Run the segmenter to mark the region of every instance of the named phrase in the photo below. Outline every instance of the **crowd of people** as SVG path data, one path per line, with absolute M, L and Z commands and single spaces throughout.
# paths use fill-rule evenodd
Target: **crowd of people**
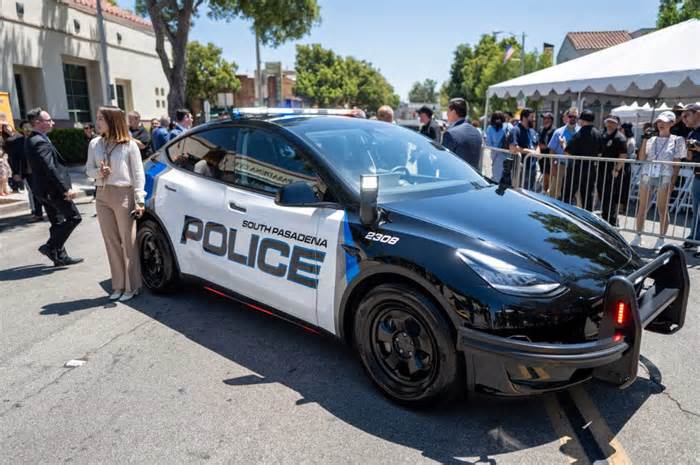
M 654 197 L 660 221 L 659 237 L 655 245 L 657 249 L 663 246 L 669 223 L 669 201 L 678 178 L 680 166 L 661 163 L 644 163 L 637 173 L 623 160 L 634 159 L 641 161 L 679 162 L 683 161 L 700 162 L 697 140 L 700 135 L 700 104 L 691 104 L 684 106 L 678 105 L 671 111 L 663 111 L 650 123 L 643 128 L 642 142 L 638 150 L 632 124 L 622 124 L 619 117 L 611 114 L 604 118 L 602 130 L 594 126 L 595 116 L 589 109 L 579 113 L 578 108 L 571 108 L 562 115 L 562 124 L 556 128 L 554 124 L 555 116 L 550 112 L 543 113 L 539 130 L 535 126 L 534 112 L 529 108 L 522 109 L 516 121 L 506 112 L 495 111 L 490 115 L 484 136 L 486 146 L 493 148 L 491 159 L 491 172 L 494 180 L 503 182 L 509 174 L 504 167 L 513 154 L 520 154 L 522 187 L 531 190 L 541 191 L 553 197 L 589 210 L 599 207 L 603 218 L 612 225 L 617 225 L 619 206 L 627 204 L 632 179 L 638 182 L 639 191 L 636 215 L 636 235 L 630 244 L 639 245 L 649 206 Z M 692 242 L 700 239 L 698 208 L 700 204 L 700 169 L 692 188 L 694 214 L 690 236 L 684 245 L 688 248 L 695 247 Z M 604 161 L 598 161 L 589 157 L 608 159 Z

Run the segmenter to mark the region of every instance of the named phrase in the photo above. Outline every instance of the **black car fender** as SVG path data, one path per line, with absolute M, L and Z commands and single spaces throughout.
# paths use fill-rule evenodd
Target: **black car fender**
M 419 286 L 438 306 L 449 319 L 456 330 L 462 323 L 460 317 L 450 310 L 451 306 L 446 296 L 443 292 L 444 286 L 435 276 L 416 264 L 406 261 L 388 263 L 380 260 L 367 260 L 362 263 L 362 269 L 345 290 L 337 309 L 336 320 L 337 336 L 348 344 L 352 343 L 352 318 L 359 302 L 369 289 L 378 284 L 389 282 L 402 282 Z

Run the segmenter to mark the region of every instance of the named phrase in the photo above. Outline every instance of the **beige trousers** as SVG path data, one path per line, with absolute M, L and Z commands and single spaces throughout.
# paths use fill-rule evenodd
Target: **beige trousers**
M 111 274 L 113 292 L 117 291 L 132 292 L 139 290 L 141 286 L 141 275 L 139 257 L 136 245 L 136 221 L 130 217 L 130 212 L 135 208 L 134 191 L 132 187 L 103 186 L 105 187 L 97 187 L 96 202 L 97 217 L 106 248 Z

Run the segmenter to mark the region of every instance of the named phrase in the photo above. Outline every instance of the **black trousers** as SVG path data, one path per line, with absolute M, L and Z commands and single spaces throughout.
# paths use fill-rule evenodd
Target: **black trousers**
M 596 172 L 595 168 L 590 161 L 579 161 L 570 159 L 567 164 L 567 170 L 563 188 L 563 200 L 568 203 L 576 206 L 576 195 L 578 192 L 581 202 L 581 207 L 589 211 L 593 211 L 593 203 L 596 186 Z
M 43 199 L 42 203 L 45 209 L 51 225 L 49 231 L 50 236 L 47 244 L 51 249 L 61 251 L 72 232 L 82 220 L 80 213 L 72 200 L 60 199 Z
M 620 173 L 617 177 L 613 176 L 613 166 L 608 166 L 598 171 L 597 189 L 601 202 L 602 218 L 613 226 L 617 225 L 618 204 L 621 199 L 622 180 L 624 174 Z

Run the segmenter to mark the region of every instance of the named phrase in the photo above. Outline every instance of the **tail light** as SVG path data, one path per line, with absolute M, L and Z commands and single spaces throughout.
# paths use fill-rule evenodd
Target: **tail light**
M 622 301 L 619 301 L 616 307 L 615 319 L 617 326 L 624 326 L 626 322 L 628 313 L 628 307 L 626 303 Z

